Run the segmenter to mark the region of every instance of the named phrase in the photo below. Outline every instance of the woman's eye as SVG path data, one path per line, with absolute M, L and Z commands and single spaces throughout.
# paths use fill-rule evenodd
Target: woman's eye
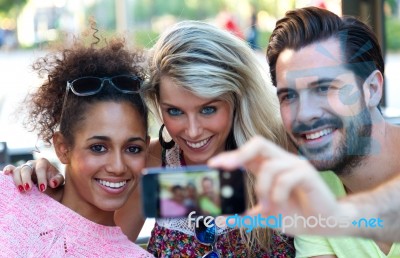
M 104 152 L 107 150 L 103 145 L 92 145 L 90 148 L 92 151 L 97 152 L 99 153 Z
M 213 107 L 211 106 L 209 107 L 204 107 L 201 111 L 202 114 L 206 114 L 206 115 L 215 113 L 217 109 L 215 108 L 217 107 Z
M 168 108 L 167 111 L 168 114 L 172 116 L 177 116 L 182 114 L 183 112 L 180 110 L 176 108 Z
M 142 148 L 137 146 L 131 146 L 127 148 L 127 152 L 132 153 L 140 153 L 142 150 Z

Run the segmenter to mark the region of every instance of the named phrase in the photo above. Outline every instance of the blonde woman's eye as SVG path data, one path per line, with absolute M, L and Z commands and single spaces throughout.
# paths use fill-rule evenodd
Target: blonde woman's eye
M 105 152 L 107 149 L 102 145 L 93 145 L 89 148 L 94 152 L 101 153 L 101 152 Z
M 168 108 L 167 111 L 168 114 L 172 116 L 178 116 L 184 113 L 180 110 L 176 108 Z
M 204 107 L 201 111 L 202 114 L 206 114 L 207 115 L 215 113 L 217 109 L 218 108 L 210 106 L 208 107 Z

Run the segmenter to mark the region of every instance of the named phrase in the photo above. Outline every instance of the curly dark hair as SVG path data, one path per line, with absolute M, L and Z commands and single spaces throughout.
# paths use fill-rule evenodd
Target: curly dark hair
M 40 86 L 36 92 L 28 96 L 26 106 L 29 115 L 24 122 L 25 126 L 32 131 L 37 131 L 39 137 L 51 146 L 51 140 L 55 132 L 58 128 L 64 136 L 69 144 L 74 144 L 74 132 L 79 126 L 81 121 L 85 119 L 85 115 L 88 105 L 100 101 L 111 101 L 118 102 L 125 101 L 132 104 L 142 117 L 143 123 L 147 131 L 147 108 L 139 94 L 125 94 L 120 92 L 112 87 L 105 87 L 98 93 L 92 96 L 80 97 L 75 95 L 71 92 L 68 93 L 65 106 L 63 108 L 63 101 L 66 96 L 66 88 L 67 82 L 85 76 L 110 77 L 118 75 L 131 75 L 136 76 L 144 80 L 146 75 L 144 69 L 141 64 L 144 63 L 145 59 L 143 52 L 136 50 L 128 50 L 124 38 L 114 38 L 108 42 L 105 39 L 101 40 L 96 36 L 97 28 L 92 36 L 96 41 L 89 46 L 85 46 L 83 38 L 75 40 L 71 47 L 63 49 L 60 51 L 53 52 L 37 60 L 32 66 L 35 71 L 42 77 L 47 76 L 45 82 Z M 101 48 L 100 43 L 106 43 Z

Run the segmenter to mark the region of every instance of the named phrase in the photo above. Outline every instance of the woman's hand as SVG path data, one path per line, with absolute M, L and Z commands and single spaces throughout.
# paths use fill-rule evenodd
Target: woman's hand
M 29 191 L 33 186 L 36 182 L 41 192 L 46 191 L 48 185 L 51 188 L 56 188 L 64 184 L 64 177 L 57 168 L 50 163 L 46 158 L 42 158 L 37 160 L 31 160 L 24 164 L 20 166 L 16 167 L 12 165 L 8 165 L 4 167 L 4 174 L 13 176 L 14 182 L 18 188 L 20 192 Z

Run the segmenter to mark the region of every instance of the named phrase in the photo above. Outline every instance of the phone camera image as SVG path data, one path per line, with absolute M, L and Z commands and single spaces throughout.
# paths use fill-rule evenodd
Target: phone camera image
M 215 216 L 221 213 L 221 201 L 219 191 L 219 178 L 218 171 L 201 171 L 184 174 L 172 173 L 159 174 L 160 192 L 160 217 L 182 217 L 187 216 L 190 212 L 194 211 L 199 214 Z
M 185 217 L 194 211 L 196 215 L 211 216 L 215 217 L 222 214 L 243 212 L 245 208 L 244 185 L 243 175 L 242 171 L 227 172 L 202 166 L 190 166 L 177 169 L 147 169 L 142 179 L 142 193 L 145 215 L 148 217 L 162 217 L 166 218 Z

